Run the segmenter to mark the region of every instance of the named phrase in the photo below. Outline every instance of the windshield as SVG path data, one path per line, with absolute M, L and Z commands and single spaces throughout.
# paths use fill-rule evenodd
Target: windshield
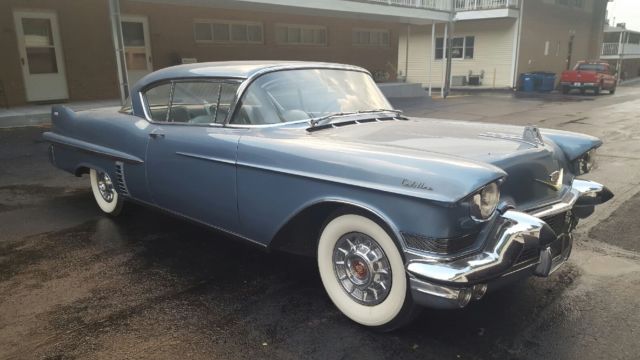
M 607 70 L 606 66 L 602 64 L 597 64 L 583 63 L 577 65 L 576 70 L 583 71 L 605 72 L 607 71 Z
M 341 113 L 351 113 L 381 109 L 391 109 L 390 105 L 369 74 L 357 71 L 329 69 L 303 69 L 297 70 L 278 71 L 261 76 L 248 87 L 239 104 L 239 109 L 230 124 L 250 124 L 254 125 L 279 123 L 313 119 Z

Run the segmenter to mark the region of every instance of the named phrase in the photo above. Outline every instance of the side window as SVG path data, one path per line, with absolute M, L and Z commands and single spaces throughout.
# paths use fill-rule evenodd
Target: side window
M 202 81 L 179 81 L 174 83 L 173 95 L 168 119 L 170 122 L 196 124 L 223 123 L 228 113 L 230 105 L 234 97 L 238 84 L 220 82 Z
M 193 81 L 176 81 L 159 85 L 148 90 L 144 94 L 146 101 L 147 110 L 152 120 L 160 122 L 169 122 L 193 124 L 199 124 L 224 123 L 239 84 L 215 81 L 195 80 Z
M 146 100 L 147 108 L 149 114 L 151 118 L 155 121 L 167 121 L 167 113 L 169 106 L 170 102 L 171 90 L 171 83 L 166 83 L 154 87 L 146 91 L 144 95 Z

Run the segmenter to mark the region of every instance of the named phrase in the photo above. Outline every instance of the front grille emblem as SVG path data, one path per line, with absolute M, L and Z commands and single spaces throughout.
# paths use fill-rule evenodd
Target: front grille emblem
M 547 180 L 542 180 L 536 179 L 536 181 L 546 185 L 557 191 L 558 191 L 562 188 L 563 182 L 563 169 L 559 169 L 561 170 L 555 171 L 549 175 L 549 179 Z

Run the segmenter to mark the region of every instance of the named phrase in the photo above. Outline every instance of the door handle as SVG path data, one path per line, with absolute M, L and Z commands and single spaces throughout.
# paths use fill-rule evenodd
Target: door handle
M 150 133 L 149 136 L 153 139 L 164 138 L 165 136 L 165 134 L 163 133 Z

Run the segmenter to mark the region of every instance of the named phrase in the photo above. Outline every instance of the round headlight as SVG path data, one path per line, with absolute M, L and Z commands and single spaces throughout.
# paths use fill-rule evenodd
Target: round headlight
M 588 173 L 592 171 L 595 166 L 596 154 L 596 149 L 592 149 L 587 152 L 578 159 L 576 165 L 576 175 L 580 175 Z
M 472 197 L 470 205 L 471 209 L 471 216 L 476 220 L 480 220 L 482 221 L 488 219 L 494 212 L 497 208 L 500 196 L 499 187 L 497 183 L 492 183 L 486 186 Z

